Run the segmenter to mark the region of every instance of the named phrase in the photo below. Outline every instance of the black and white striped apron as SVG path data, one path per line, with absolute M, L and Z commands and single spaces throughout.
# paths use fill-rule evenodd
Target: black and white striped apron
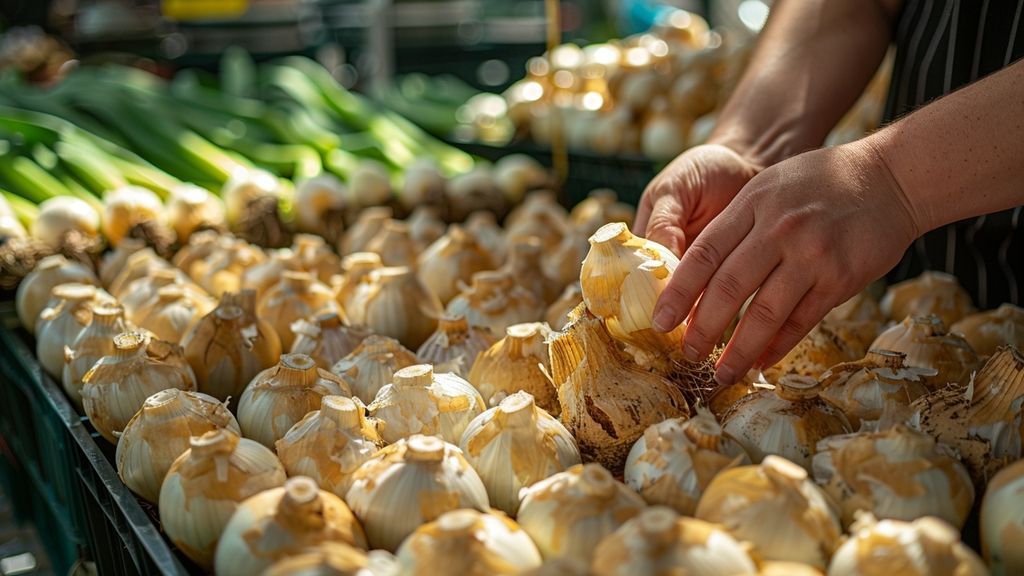
M 1024 0 L 906 0 L 895 28 L 896 58 L 885 115 L 886 120 L 897 118 L 919 106 L 1006 66 L 1024 56 Z M 1024 206 L 1014 209 L 958 222 L 926 234 L 910 248 L 899 265 L 888 275 L 889 280 L 896 281 L 914 276 L 927 269 L 944 271 L 957 275 L 980 308 L 992 308 L 1005 301 L 1024 306 Z M 1022 139 L 1020 161 L 1024 164 L 1024 143 Z

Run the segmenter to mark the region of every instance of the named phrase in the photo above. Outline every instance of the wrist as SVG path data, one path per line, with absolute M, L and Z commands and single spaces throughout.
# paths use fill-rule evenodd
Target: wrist
M 926 210 L 921 206 L 920 201 L 911 194 L 904 181 L 894 169 L 891 160 L 891 150 L 884 139 L 876 138 L 877 133 L 842 146 L 857 158 L 865 174 L 863 178 L 868 189 L 876 192 L 880 195 L 879 202 L 886 206 L 890 206 L 904 216 L 902 220 L 906 223 L 905 228 L 910 242 L 934 227 L 930 222 Z

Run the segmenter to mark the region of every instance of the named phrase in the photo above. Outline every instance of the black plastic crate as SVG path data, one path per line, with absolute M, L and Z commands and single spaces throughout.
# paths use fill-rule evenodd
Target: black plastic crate
M 66 573 L 80 560 L 94 562 L 99 575 L 180 575 L 189 574 L 140 503 L 121 481 L 112 464 L 113 449 L 101 449 L 88 426 L 75 411 L 58 384 L 42 371 L 34 355 L 31 337 L 19 327 L 10 302 L 0 303 L 0 423 L 0 434 L 9 449 L 9 456 L 0 467 L 4 486 L 12 500 L 27 498 L 28 502 L 19 502 L 23 519 L 33 521 L 57 572 Z

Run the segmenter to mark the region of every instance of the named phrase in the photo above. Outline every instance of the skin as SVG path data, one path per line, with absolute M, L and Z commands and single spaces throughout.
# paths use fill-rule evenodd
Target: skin
M 684 353 L 693 361 L 709 354 L 745 301 L 754 296 L 718 364 L 715 379 L 722 385 L 733 382 L 750 368 L 774 365 L 830 310 L 893 268 L 913 240 L 927 231 L 961 219 L 1009 208 L 1024 203 L 1024 162 L 1021 157 L 1024 130 L 1024 60 L 927 105 L 857 142 L 819 150 L 829 131 L 861 93 L 886 52 L 900 0 L 784 0 L 776 3 L 748 70 L 724 110 L 708 144 L 688 150 L 673 161 L 647 186 L 639 208 L 634 231 L 663 244 L 681 256 L 681 262 L 654 311 L 654 325 L 665 332 L 687 319 Z

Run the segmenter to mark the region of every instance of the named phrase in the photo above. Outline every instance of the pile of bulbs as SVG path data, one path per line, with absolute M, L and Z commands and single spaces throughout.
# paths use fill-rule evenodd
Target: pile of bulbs
M 317 236 L 298 236 L 292 248 L 266 251 L 224 234 L 198 231 L 170 262 L 126 238 L 96 270 L 55 257 L 44 261 L 19 287 L 17 307 L 25 326 L 37 336 L 39 359 L 106 440 L 116 444 L 120 478 L 140 497 L 158 505 L 164 532 L 196 565 L 221 575 L 332 574 L 799 574 L 862 575 L 899 565 L 916 574 L 1014 574 L 1024 569 L 1019 542 L 1024 526 L 1021 406 L 1024 394 L 1024 310 L 1010 305 L 979 313 L 952 277 L 932 273 L 890 288 L 880 302 L 865 293 L 837 308 L 780 363 L 708 396 L 692 386 L 695 369 L 679 356 L 685 327 L 661 334 L 650 325 L 653 307 L 680 260 L 664 247 L 629 233 L 630 210 L 601 191 L 567 214 L 546 194 L 532 195 L 500 226 L 486 214 L 475 214 L 464 224 L 446 226 L 423 211 L 400 223 L 381 210 L 366 210 L 342 240 L 341 257 Z M 984 563 L 957 534 L 980 500 Z

